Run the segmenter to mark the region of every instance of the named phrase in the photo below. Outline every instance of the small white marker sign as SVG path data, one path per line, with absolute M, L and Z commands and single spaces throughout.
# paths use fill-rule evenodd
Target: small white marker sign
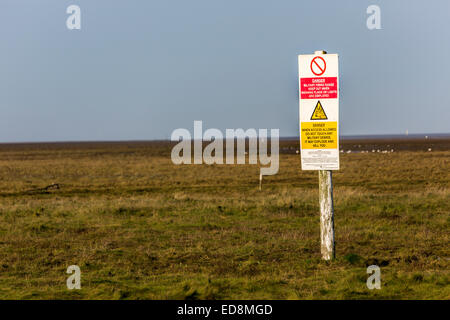
M 326 54 L 318 51 L 317 54 L 309 55 L 298 55 L 299 79 L 299 98 L 300 136 L 301 156 L 302 170 L 339 170 L 339 89 L 338 54 Z

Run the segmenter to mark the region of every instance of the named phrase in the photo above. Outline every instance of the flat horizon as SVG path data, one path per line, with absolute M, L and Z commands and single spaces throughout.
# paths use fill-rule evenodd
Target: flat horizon
M 404 134 L 362 134 L 340 135 L 339 138 L 343 140 L 360 139 L 401 139 L 403 140 L 423 138 L 427 137 L 432 138 L 450 138 L 450 132 L 448 133 L 409 133 L 408 135 Z M 169 139 L 127 139 L 119 140 L 54 140 L 32 141 L 10 141 L 0 142 L 0 144 L 28 144 L 51 143 L 102 143 L 108 142 L 112 143 L 117 142 L 173 142 Z M 299 139 L 299 136 L 281 136 L 279 140 L 294 140 Z

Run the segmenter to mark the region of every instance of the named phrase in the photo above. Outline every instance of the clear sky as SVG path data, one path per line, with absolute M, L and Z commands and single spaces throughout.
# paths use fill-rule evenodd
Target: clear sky
M 193 120 L 203 120 L 203 128 L 280 128 L 280 136 L 298 136 L 298 103 L 297 54 L 309 54 L 321 49 L 340 55 L 340 131 L 341 135 L 370 134 L 420 133 L 450 133 L 450 1 L 394 1 L 332 0 L 312 1 L 290 0 L 271 1 L 259 0 L 120 0 L 0 0 L 0 142 L 32 141 L 167 139 L 175 128 L 187 128 L 192 132 Z M 81 30 L 68 30 L 66 26 L 66 9 L 71 3 L 81 7 Z M 381 7 L 381 30 L 368 30 L 366 8 L 373 3 Z

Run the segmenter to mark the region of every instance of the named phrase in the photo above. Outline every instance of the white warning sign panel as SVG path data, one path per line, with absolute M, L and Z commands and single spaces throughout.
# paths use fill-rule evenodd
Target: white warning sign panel
M 311 55 L 298 55 L 299 79 L 299 105 L 300 127 L 300 142 L 302 170 L 339 170 L 339 89 L 338 54 L 325 54 L 319 53 Z

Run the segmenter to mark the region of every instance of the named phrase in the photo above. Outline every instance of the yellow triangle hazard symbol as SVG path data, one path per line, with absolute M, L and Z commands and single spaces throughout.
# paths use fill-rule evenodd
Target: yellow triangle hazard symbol
M 326 114 L 320 102 L 321 101 L 318 101 L 311 117 L 311 120 L 326 120 L 328 119 Z

